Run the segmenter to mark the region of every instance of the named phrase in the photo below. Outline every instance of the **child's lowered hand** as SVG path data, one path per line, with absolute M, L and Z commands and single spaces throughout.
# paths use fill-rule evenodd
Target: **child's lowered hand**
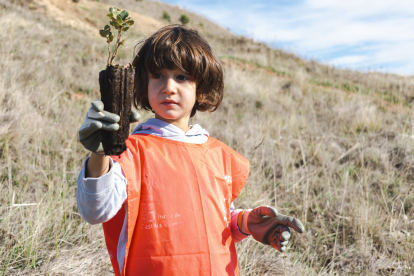
M 243 220 L 246 219 L 246 224 L 242 223 L 247 227 L 247 234 L 251 234 L 255 240 L 271 246 L 281 252 L 285 251 L 288 241 L 291 236 L 290 228 L 292 228 L 299 233 L 303 233 L 305 229 L 302 223 L 298 219 L 280 214 L 279 214 L 275 208 L 268 206 L 260 206 L 247 213 L 247 217 L 243 217 Z
M 119 124 L 116 122 L 119 122 L 120 118 L 118 115 L 105 111 L 103 102 L 99 100 L 95 100 L 91 102 L 91 107 L 86 115 L 85 119 L 82 125 L 78 131 L 79 135 L 79 139 L 83 146 L 87 149 L 91 151 L 96 153 L 103 152 L 103 149 L 101 141 L 101 130 L 111 131 L 115 131 L 119 129 Z M 140 116 L 137 112 L 133 110 L 130 120 L 131 123 L 139 121 Z

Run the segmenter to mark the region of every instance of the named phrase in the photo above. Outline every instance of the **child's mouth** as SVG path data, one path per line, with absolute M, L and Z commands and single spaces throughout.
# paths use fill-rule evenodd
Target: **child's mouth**
M 172 106 L 177 105 L 177 103 L 173 101 L 170 101 L 166 100 L 168 101 L 162 101 L 161 104 L 163 104 L 165 106 Z

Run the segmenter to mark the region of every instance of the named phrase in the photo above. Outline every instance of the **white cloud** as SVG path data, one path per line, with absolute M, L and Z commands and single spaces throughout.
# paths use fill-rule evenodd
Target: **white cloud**
M 414 1 L 400 0 L 330 0 L 276 1 L 258 0 L 254 1 L 240 0 L 221 1 L 217 0 L 200 0 L 196 1 L 181 1 L 179 4 L 204 15 L 224 26 L 241 34 L 293 51 L 306 58 L 312 58 L 333 64 L 337 66 L 345 66 L 357 69 L 373 69 L 408 74 L 414 74 L 414 55 Z
M 367 57 L 365 56 L 358 55 L 355 55 L 351 56 L 345 56 L 338 58 L 337 58 L 330 60 L 330 64 L 331 63 L 334 65 L 339 65 L 344 66 L 362 63 L 363 62 L 367 60 Z

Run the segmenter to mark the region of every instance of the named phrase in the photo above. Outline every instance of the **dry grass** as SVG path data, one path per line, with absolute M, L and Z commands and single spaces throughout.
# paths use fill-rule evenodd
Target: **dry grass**
M 276 275 L 278 271 L 283 275 L 299 274 L 306 275 L 326 275 L 331 273 L 343 275 L 375 275 L 395 270 L 395 275 L 412 274 L 413 242 L 411 234 L 413 230 L 413 167 L 411 125 L 413 119 L 409 109 L 404 110 L 406 117 L 376 105 L 374 101 L 338 90 L 327 91 L 307 82 L 301 70 L 291 79 L 279 79 L 263 70 L 238 68 L 229 64 L 227 68 L 227 97 L 222 107 L 213 115 L 203 115 L 197 119 L 207 125 L 212 135 L 224 141 L 249 158 L 252 164 L 252 172 L 243 193 L 236 203 L 244 208 L 267 204 L 275 205 L 282 212 L 298 217 L 306 224 L 307 232 L 301 235 L 295 235 L 289 253 L 279 254 L 250 240 L 238 246 L 240 260 L 244 268 L 244 275 Z
M 9 8 L 0 8 L 0 23 L 4 27 L 0 33 L 1 45 L 0 56 L 1 62 L 0 93 L 0 179 L 1 183 L 0 190 L 0 271 L 0 275 L 41 274 L 70 274 L 74 275 L 89 274 L 102 275 L 99 271 L 110 269 L 108 262 L 97 263 L 93 260 L 106 259 L 100 227 L 91 227 L 78 216 L 75 199 L 76 178 L 82 161 L 86 156 L 86 152 L 78 145 L 76 130 L 86 108 L 88 99 L 92 96 L 96 97 L 97 75 L 105 49 L 104 45 L 72 30 L 23 9 Z
M 373 73 L 365 74 L 337 69 L 306 61 L 247 39 L 206 31 L 211 42 L 222 59 L 226 70 L 226 95 L 221 107 L 214 114 L 200 113 L 192 120 L 208 130 L 212 136 L 222 140 L 248 158 L 252 165 L 251 175 L 235 206 L 242 208 L 250 208 L 264 204 L 275 206 L 280 212 L 298 217 L 305 224 L 307 231 L 302 235 L 294 234 L 288 252 L 281 254 L 249 238 L 237 245 L 242 275 L 414 275 L 414 245 L 413 148 L 414 120 L 411 100 L 413 96 L 413 78 Z M 90 101 L 99 97 L 97 75 L 105 64 L 106 50 L 104 41 L 46 18 L 41 14 L 0 2 L 0 57 L 1 61 L 0 87 L 0 275 L 112 275 L 112 269 L 106 252 L 101 226 L 89 226 L 78 214 L 75 199 L 76 178 L 87 153 L 77 140 L 77 132 Z M 140 34 L 138 30 L 131 38 L 130 48 Z M 125 60 L 131 55 L 129 47 L 121 57 Z

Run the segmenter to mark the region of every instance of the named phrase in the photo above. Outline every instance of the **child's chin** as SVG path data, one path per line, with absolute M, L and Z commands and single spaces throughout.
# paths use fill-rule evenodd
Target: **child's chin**
M 168 112 L 164 112 L 160 114 L 158 112 L 157 115 L 161 118 L 159 119 L 173 120 L 177 120 L 183 117 L 184 116 L 180 116 L 181 114 L 180 115 Z

